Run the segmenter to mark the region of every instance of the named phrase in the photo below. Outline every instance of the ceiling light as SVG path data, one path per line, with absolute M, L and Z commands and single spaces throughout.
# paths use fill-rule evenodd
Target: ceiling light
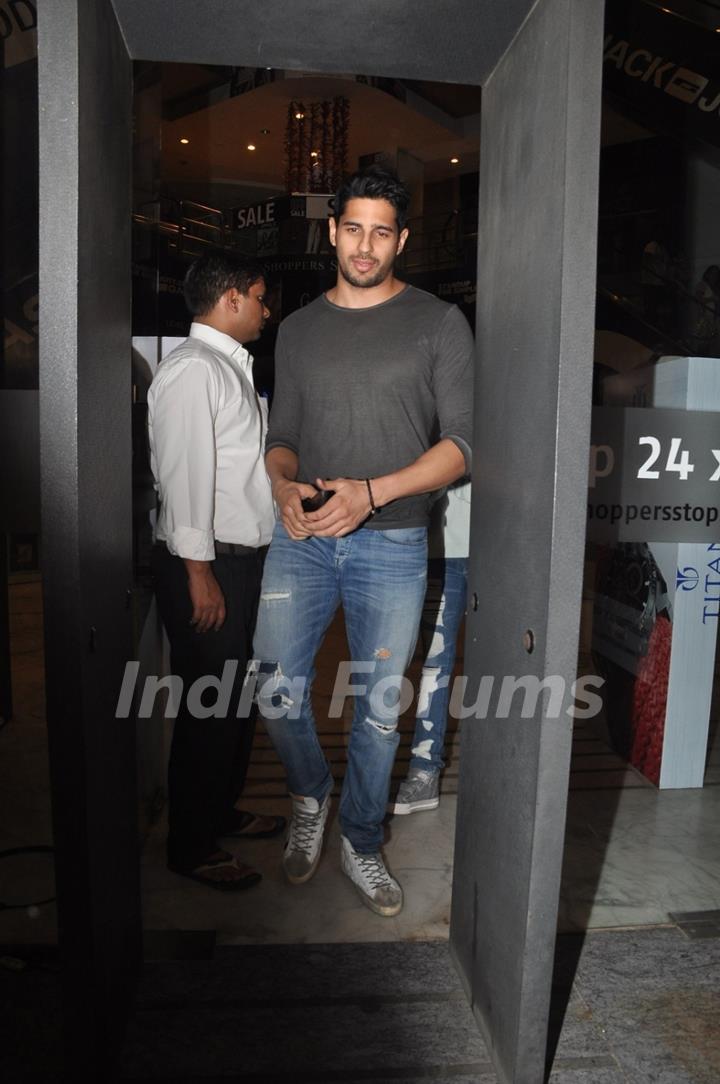
M 314 158 L 316 158 L 319 156 L 319 152 L 315 150 L 314 150 L 310 152 L 310 156 Z
M 295 119 L 300 120 L 304 119 L 304 113 L 300 111 L 299 111 L 295 113 Z
M 184 138 L 180 138 L 179 142 L 184 145 L 186 145 L 190 142 L 188 138 L 182 137 Z
M 460 161 L 458 157 L 452 157 L 450 160 L 450 164 L 459 164 L 459 160 Z
M 248 152 L 249 151 L 254 151 L 256 150 L 256 146 L 251 143 L 247 145 Z

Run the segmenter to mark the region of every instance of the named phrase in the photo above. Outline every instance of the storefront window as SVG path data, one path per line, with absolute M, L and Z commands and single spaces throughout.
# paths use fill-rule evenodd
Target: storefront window
M 716 723 L 711 721 L 720 597 L 720 524 L 718 520 L 720 373 L 720 184 L 717 125 L 718 90 L 710 60 L 718 42 L 714 26 L 683 22 L 680 36 L 673 13 L 650 5 L 610 3 L 607 10 L 599 240 L 598 297 L 586 582 L 585 643 L 604 679 L 604 722 L 611 747 L 649 782 L 661 788 L 700 787 L 717 773 Z

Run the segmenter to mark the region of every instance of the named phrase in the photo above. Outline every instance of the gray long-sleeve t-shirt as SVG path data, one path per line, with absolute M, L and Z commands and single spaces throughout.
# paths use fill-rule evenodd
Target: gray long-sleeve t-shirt
M 473 338 L 467 321 L 458 308 L 410 285 L 389 300 L 370 308 L 354 309 L 335 306 L 324 295 L 287 317 L 280 326 L 276 348 L 275 392 L 265 449 L 283 446 L 295 451 L 299 460 L 298 480 L 314 484 L 316 478 L 374 478 L 406 467 L 441 439 L 451 439 L 463 453 L 469 474 L 472 419 Z M 363 525 L 377 530 L 426 525 L 434 494 L 420 494 L 391 501 Z

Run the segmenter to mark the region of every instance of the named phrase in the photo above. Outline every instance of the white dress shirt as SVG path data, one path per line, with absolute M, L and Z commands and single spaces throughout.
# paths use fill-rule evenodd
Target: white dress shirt
M 432 506 L 428 538 L 428 555 L 433 558 L 467 558 L 469 554 L 471 483 L 468 478 L 462 478 L 448 488 L 445 494 Z
M 264 446 L 267 429 L 267 403 L 256 394 L 252 373 L 252 357 L 235 339 L 205 324 L 193 323 L 188 337 L 161 362 L 148 392 L 148 426 L 152 468 L 161 504 L 155 534 L 157 541 L 164 541 L 172 554 L 196 560 L 214 560 L 216 540 L 256 548 L 269 543 L 275 520 L 271 490 L 264 463 Z

